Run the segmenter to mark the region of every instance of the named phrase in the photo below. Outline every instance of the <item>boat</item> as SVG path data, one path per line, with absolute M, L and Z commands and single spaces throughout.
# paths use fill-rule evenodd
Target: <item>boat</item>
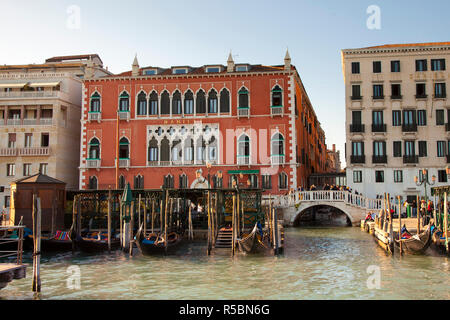
M 164 238 L 164 233 L 150 233 L 149 235 L 145 236 L 141 227 L 136 236 L 136 243 L 138 247 L 142 254 L 147 255 L 169 254 L 174 252 L 178 248 L 182 241 L 182 235 L 176 232 L 172 232 L 167 234 L 167 244 L 166 246 Z
M 262 229 L 259 223 L 256 223 L 252 231 L 248 234 L 244 234 L 241 239 L 237 239 L 237 243 L 239 251 L 246 254 L 253 253 L 266 253 L 271 250 L 270 246 L 263 243 L 263 236 Z
M 77 237 L 76 242 L 77 247 L 82 251 L 88 253 L 94 253 L 106 251 L 108 250 L 108 240 L 106 232 L 89 232 L 84 235 Z M 111 250 L 117 250 L 120 246 L 120 240 L 118 239 L 112 234 L 111 239 Z
M 394 239 L 395 247 L 399 248 L 401 243 L 402 252 L 405 252 L 411 254 L 423 254 L 431 244 L 431 225 L 429 224 L 424 231 L 419 234 L 413 235 L 407 231 L 405 224 L 401 230 L 401 240 L 399 240 L 399 236 L 398 232 L 394 232 Z
M 12 231 L 9 230 L 5 228 L 0 236 L 0 250 L 12 251 L 17 250 L 18 246 L 18 237 L 17 232 L 16 230 Z M 32 233 L 31 229 L 27 228 L 24 228 L 23 241 L 23 250 L 32 250 L 33 246 L 33 242 L 31 237 L 30 236 Z
M 445 240 L 446 242 L 445 234 L 439 229 L 434 227 L 434 226 L 431 228 L 436 228 L 430 233 L 432 233 L 431 240 L 431 246 L 437 251 L 442 254 L 445 254 L 447 250 L 446 251 L 446 247 Z M 448 232 L 448 237 L 450 236 L 450 232 Z
M 73 243 L 72 239 L 73 235 L 71 236 L 72 231 L 65 232 L 58 230 L 54 236 L 41 236 L 41 249 L 43 252 L 50 251 L 69 251 L 73 249 Z

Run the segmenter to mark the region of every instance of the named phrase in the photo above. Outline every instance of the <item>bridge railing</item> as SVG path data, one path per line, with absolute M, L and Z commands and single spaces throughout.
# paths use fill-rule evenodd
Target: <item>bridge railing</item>
M 378 210 L 382 208 L 382 199 L 373 199 L 367 198 L 361 195 L 357 195 L 346 191 L 319 190 L 317 191 L 297 191 L 284 196 L 273 197 L 273 205 L 285 207 L 292 206 L 304 202 L 343 202 L 348 205 L 354 206 L 370 210 Z

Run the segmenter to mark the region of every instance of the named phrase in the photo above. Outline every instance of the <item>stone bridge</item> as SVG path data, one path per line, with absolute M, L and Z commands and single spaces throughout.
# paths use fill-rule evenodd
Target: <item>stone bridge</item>
M 359 226 L 360 220 L 365 218 L 368 212 L 372 212 L 380 210 L 382 205 L 382 199 L 370 199 L 360 195 L 356 195 L 347 191 L 297 191 L 288 195 L 274 198 L 272 203 L 274 207 L 279 208 L 283 213 L 283 218 L 285 226 L 292 226 L 297 218 L 308 209 L 317 206 L 327 206 L 339 209 L 341 211 L 346 214 L 353 226 Z

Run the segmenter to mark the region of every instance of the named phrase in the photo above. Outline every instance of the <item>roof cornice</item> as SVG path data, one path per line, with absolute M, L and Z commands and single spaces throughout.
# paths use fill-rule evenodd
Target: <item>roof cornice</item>
M 394 53 L 407 53 L 422 52 L 445 51 L 450 51 L 450 45 L 438 46 L 433 46 L 422 46 L 400 47 L 394 47 L 380 48 L 382 47 L 351 49 L 343 49 L 342 51 L 343 55 L 366 54 Z

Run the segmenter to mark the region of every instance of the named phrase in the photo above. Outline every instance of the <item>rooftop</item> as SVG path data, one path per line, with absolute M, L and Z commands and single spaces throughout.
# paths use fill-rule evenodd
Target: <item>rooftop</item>
M 20 179 L 14 182 L 14 183 L 19 184 L 30 183 L 49 184 L 64 184 L 66 183 L 46 175 L 38 173 L 34 175 Z

